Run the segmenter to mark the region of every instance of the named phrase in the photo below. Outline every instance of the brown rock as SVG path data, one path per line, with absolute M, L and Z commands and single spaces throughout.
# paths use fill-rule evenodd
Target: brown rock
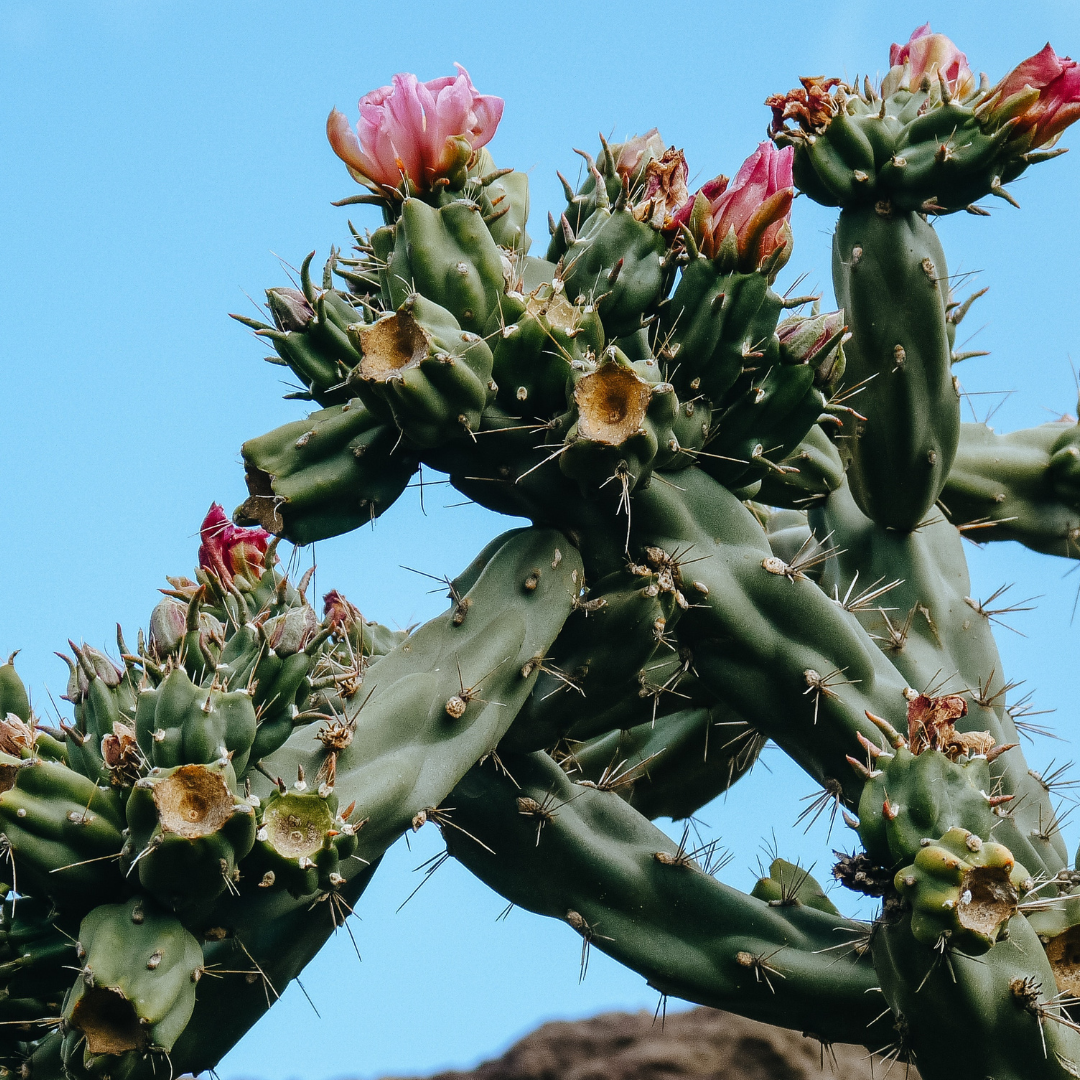
M 431 1080 L 817 1080 L 828 1077 L 838 1080 L 871 1080 L 871 1060 L 864 1048 L 838 1045 L 824 1051 L 817 1041 L 790 1030 L 774 1027 L 708 1008 L 696 1008 L 689 1011 L 669 1014 L 663 1022 L 648 1013 L 609 1013 L 578 1022 L 548 1022 L 519 1041 L 498 1059 L 482 1063 L 475 1070 L 443 1072 Z M 909 1080 L 919 1080 L 914 1069 L 903 1075 Z

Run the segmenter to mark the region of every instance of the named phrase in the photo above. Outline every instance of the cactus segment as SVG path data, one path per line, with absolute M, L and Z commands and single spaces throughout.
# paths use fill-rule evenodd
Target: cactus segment
M 247 441 L 242 447 L 249 497 L 234 514 L 240 524 L 259 524 L 270 532 L 302 544 L 344 533 L 376 519 L 396 501 L 419 466 L 414 450 L 401 444 L 401 435 L 392 423 L 381 422 L 357 399 L 313 414 L 305 420 L 289 423 L 261 437 Z
M 957 524 L 967 535 L 980 541 L 1015 540 L 1038 552 L 1074 559 L 1080 557 L 1080 428 L 1069 419 L 999 436 L 984 424 L 962 424 L 958 453 L 941 498 L 950 520 Z
M 100 905 L 85 917 L 80 927 L 77 949 L 82 966 L 80 975 L 64 1003 L 63 1013 L 67 1034 L 62 1047 L 66 1065 L 97 1075 L 109 1075 L 118 1057 L 132 1052 L 168 1054 L 185 1028 L 195 1007 L 196 987 L 203 970 L 203 953 L 198 941 L 173 917 L 157 908 L 146 896 L 136 896 L 124 904 Z
M 856 500 L 863 512 L 880 524 L 901 531 L 910 531 L 923 521 L 941 493 L 955 457 L 960 427 L 958 386 L 953 377 L 945 314 L 948 275 L 944 254 L 934 230 L 914 212 L 885 214 L 873 208 L 842 211 L 833 240 L 833 279 L 838 302 L 846 311 L 852 336 L 846 348 L 848 384 L 865 384 L 856 402 L 865 421 L 849 416 L 842 451 L 848 459 L 848 478 Z
M 534 686 L 540 667 L 580 590 L 581 566 L 579 555 L 560 532 L 535 528 L 509 533 L 470 586 L 444 614 L 426 624 L 378 661 L 376 686 L 342 718 L 351 735 L 346 746 L 338 747 L 325 727 L 314 732 L 306 728 L 296 731 L 284 746 L 261 762 L 261 773 L 250 775 L 255 793 L 265 799 L 272 793 L 263 776 L 308 777 L 316 788 L 324 784 L 352 808 L 346 819 L 357 831 L 356 858 L 343 861 L 340 872 L 348 881 L 410 827 L 420 828 L 429 818 L 444 824 L 439 808 L 452 788 L 474 762 L 494 749 Z
M 17 891 L 51 899 L 59 908 L 77 913 L 124 891 L 118 863 L 123 840 L 124 817 L 119 795 L 58 762 L 35 759 L 25 761 L 0 753 L 0 827 L 11 852 L 1 869 L 6 882 Z
M 582 743 L 572 743 L 564 767 L 574 781 L 616 791 L 647 819 L 664 816 L 679 820 L 688 818 L 750 771 L 766 741 L 728 707 L 718 706 L 677 710 L 627 730 L 612 731 Z
M 451 794 L 463 832 L 448 830 L 446 838 L 449 851 L 477 876 L 518 906 L 566 922 L 583 938 L 583 968 L 593 946 L 644 975 L 659 991 L 722 1009 L 731 1000 L 744 1015 L 800 1028 L 813 1017 L 815 1033 L 830 1041 L 870 1041 L 875 1037 L 873 1008 L 866 995 L 876 980 L 864 954 L 825 952 L 843 931 L 861 933 L 861 925 L 791 899 L 791 903 L 776 907 L 718 883 L 687 853 L 613 792 L 575 785 L 547 755 L 538 753 L 503 759 L 512 781 L 488 763 L 476 766 Z M 826 1006 L 813 998 L 822 992 L 831 998 Z M 818 968 L 831 972 L 826 979 L 815 975 Z
M 820 885 L 805 868 L 776 857 L 770 863 L 768 876 L 760 877 L 750 895 L 773 906 L 781 907 L 797 903 L 834 915 L 839 915 L 839 911 L 828 898 Z
M 1075 1071 L 1071 1063 L 1080 1060 L 1080 1039 L 1071 1024 L 1059 1024 L 1054 975 L 1035 932 L 1024 917 L 1010 920 L 1008 937 L 980 956 L 968 956 L 945 941 L 937 948 L 912 941 L 912 917 L 897 909 L 876 930 L 871 948 L 882 993 L 894 1016 L 902 1017 L 903 1050 L 920 1062 L 920 1071 L 933 1077 L 949 1075 L 959 1080 L 983 1080 L 988 1076 L 1017 1080 L 1033 1076 L 1065 1080 Z M 957 1025 L 973 1040 L 970 1049 L 941 1068 L 934 1067 Z

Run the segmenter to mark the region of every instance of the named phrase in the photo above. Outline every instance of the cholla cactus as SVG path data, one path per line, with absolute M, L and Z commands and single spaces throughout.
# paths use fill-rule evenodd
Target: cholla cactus
M 320 411 L 243 444 L 249 496 L 230 523 L 216 505 L 204 521 L 196 578 L 173 578 L 132 651 L 120 636 L 118 659 L 73 643 L 68 694 L 75 716 L 57 732 L 40 726 L 10 660 L 0 674 L 0 824 L 6 849 L 3 1065 L 43 1077 L 128 1076 L 210 1069 L 351 912 L 389 844 L 432 821 L 454 856 L 513 903 L 566 922 L 582 939 L 582 972 L 595 945 L 671 994 L 916 1062 L 927 1080 L 1080 1076 L 1075 953 L 1080 900 L 1043 779 L 1026 769 L 986 606 L 972 601 L 960 542 L 965 525 L 1060 556 L 1080 556 L 1079 435 L 1071 420 L 1004 437 L 960 421 L 953 337 L 972 300 L 955 298 L 932 216 L 977 206 L 1039 160 L 1080 112 L 1077 66 L 1048 48 L 991 87 L 948 39 L 924 27 L 898 47 L 880 87 L 815 78 L 771 99 L 772 134 L 736 172 L 688 192 L 686 156 L 654 132 L 583 155 L 587 175 L 550 222 L 546 256 L 530 255 L 526 176 L 496 166 L 488 150 L 503 102 L 477 93 L 465 72 L 424 84 L 409 74 L 362 98 L 359 132 L 336 110 L 327 125 L 332 146 L 367 192 L 342 201 L 379 206 L 383 224 L 328 260 L 318 287 L 305 261 L 299 289 L 268 289 L 269 323 L 242 318 L 298 376 Z M 276 563 L 278 537 L 302 543 L 347 532 L 389 509 L 422 464 L 444 473 L 469 499 L 532 523 L 496 538 L 450 583 L 448 611 L 407 636 L 370 623 L 336 591 L 320 615 Z M 807 872 L 777 856 L 750 896 L 720 884 L 715 845 L 688 851 L 650 823 L 660 815 L 683 819 L 745 775 L 769 738 L 802 765 L 856 833 L 861 849 L 836 864 L 839 882 L 882 903 L 872 923 L 844 917 Z M 833 268 L 838 311 L 773 291 L 793 244 L 789 213 L 796 189 L 839 210 Z

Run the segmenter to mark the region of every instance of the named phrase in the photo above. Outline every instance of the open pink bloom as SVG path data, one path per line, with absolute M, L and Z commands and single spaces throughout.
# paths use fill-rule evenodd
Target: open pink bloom
M 672 226 L 688 225 L 703 255 L 715 259 L 724 250 L 735 256 L 739 269 L 748 272 L 755 270 L 781 248 L 790 246 L 790 210 L 794 194 L 792 177 L 793 147 L 778 148 L 770 141 L 764 141 L 741 167 L 732 182 L 722 175 L 705 184 L 695 196 L 688 200 L 672 218 Z
M 485 145 L 493 136 L 503 113 L 504 99 L 478 94 L 464 68 L 457 64 L 458 76 L 447 76 L 421 84 L 412 73 L 394 75 L 391 84 L 368 93 L 359 101 L 360 119 L 355 133 L 344 115 L 334 108 L 327 121 L 327 134 L 334 152 L 345 162 L 355 180 L 377 190 L 382 187 L 398 188 L 406 178 L 417 191 L 428 191 L 436 180 L 464 170 L 474 150 Z
M 1028 134 L 1031 138 L 1030 147 L 1039 147 L 1051 142 L 1067 127 L 1080 118 L 1080 65 L 1067 57 L 1059 57 L 1048 43 L 1040 52 L 1019 64 L 994 87 L 988 100 L 995 100 L 990 114 L 1005 113 L 1003 119 L 1016 118 L 1013 135 Z
M 260 579 L 265 568 L 264 558 L 271 535 L 260 528 L 245 528 L 232 525 L 220 504 L 214 503 L 204 519 L 200 531 L 202 541 L 198 553 L 199 566 L 214 573 L 228 586 L 236 576 L 242 576 L 253 583 Z
M 907 77 L 901 76 L 897 79 L 897 86 L 889 87 L 889 92 L 898 88 L 917 89 L 926 75 L 935 83 L 941 74 L 952 94 L 964 98 L 974 90 L 976 83 L 975 77 L 968 64 L 965 54 L 945 35 L 933 33 L 928 22 L 915 30 L 907 43 L 902 46 L 894 43 L 890 50 L 890 63 L 893 68 L 908 66 Z

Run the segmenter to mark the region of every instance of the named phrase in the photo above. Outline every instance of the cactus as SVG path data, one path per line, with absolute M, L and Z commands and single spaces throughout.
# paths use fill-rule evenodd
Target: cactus
M 919 28 L 878 86 L 807 77 L 799 89 L 770 98 L 772 134 L 736 172 L 689 192 L 686 156 L 653 132 L 601 148 L 556 218 L 544 259 L 529 255 L 527 176 L 497 166 L 488 148 L 503 102 L 476 92 L 466 72 L 422 84 L 407 74 L 362 100 L 358 133 L 335 110 L 327 135 L 363 192 L 342 202 L 378 206 L 382 224 L 330 253 L 318 287 L 305 258 L 299 288 L 267 289 L 267 321 L 241 318 L 297 376 L 320 410 L 243 444 L 249 498 L 230 521 L 215 503 L 203 523 L 195 577 L 173 577 L 132 650 L 118 631 L 118 657 L 72 642 L 67 697 L 74 715 L 56 731 L 43 728 L 11 659 L 0 668 L 0 815 L 4 898 L 0 918 L 0 1065 L 43 1078 L 128 1077 L 211 1069 L 352 913 L 386 850 L 406 832 L 435 824 L 450 854 L 511 902 L 564 922 L 581 938 L 581 976 L 594 946 L 640 972 L 660 991 L 916 1062 L 926 1080 L 1080 1076 L 1077 945 L 1080 893 L 1049 797 L 1051 781 L 1027 770 L 987 606 L 972 599 L 960 538 L 966 531 L 1070 558 L 1080 557 L 1076 423 L 1070 419 L 1005 436 L 959 420 L 954 333 L 975 298 L 955 299 L 932 216 L 969 209 L 1042 160 L 1080 111 L 1077 65 L 1047 49 L 991 87 L 948 39 Z M 449 585 L 447 610 L 410 634 L 372 624 L 336 590 L 325 595 L 321 616 L 278 564 L 277 544 L 336 537 L 388 511 L 424 464 L 483 506 L 529 522 L 492 540 Z M 845 918 L 808 871 L 774 852 L 749 896 L 715 880 L 727 859 L 715 841 L 676 844 L 650 821 L 687 818 L 746 774 L 769 738 L 801 765 L 854 832 L 861 849 L 839 859 L 833 877 L 882 903 L 871 922 Z M 776 290 L 793 242 L 789 213 L 796 190 L 840 211 L 834 246 L 835 312 Z

